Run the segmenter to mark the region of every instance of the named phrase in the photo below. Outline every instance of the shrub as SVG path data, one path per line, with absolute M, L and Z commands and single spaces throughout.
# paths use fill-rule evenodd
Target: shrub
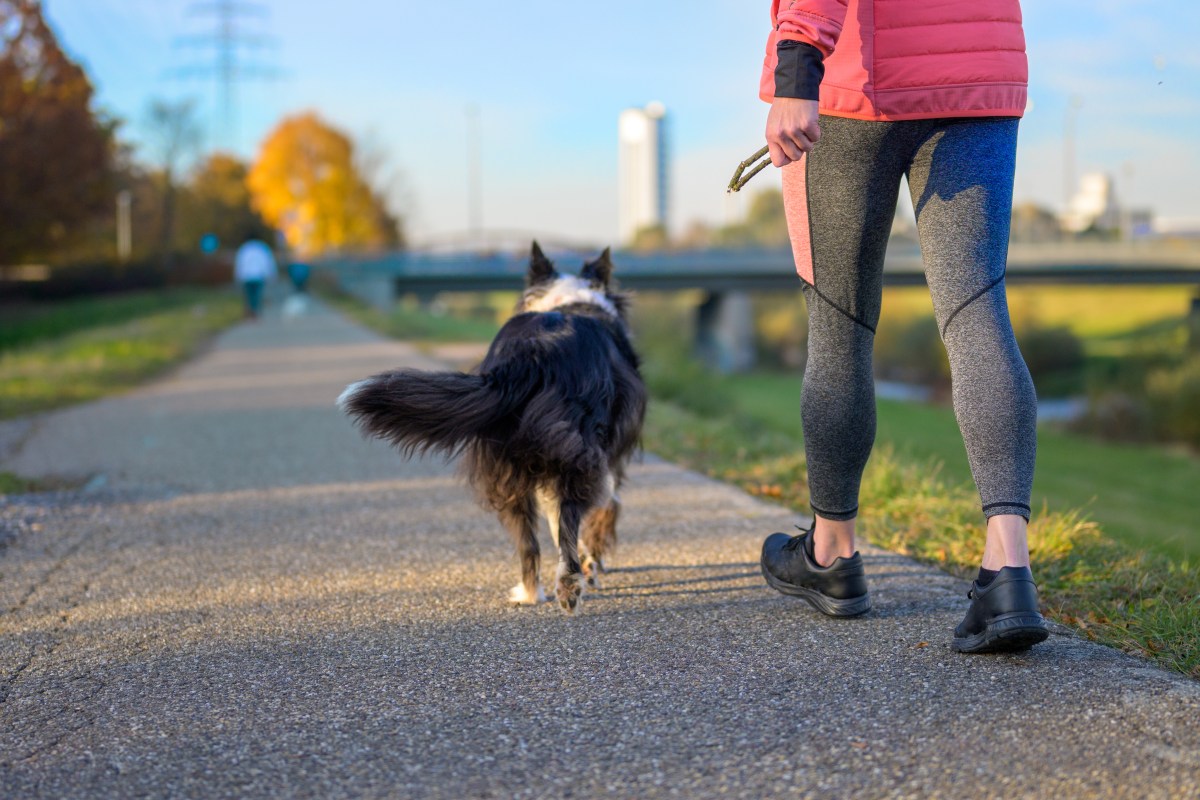
M 919 316 L 903 322 L 891 324 L 881 323 L 875 343 L 875 370 L 878 377 L 942 389 L 949 385 L 950 370 L 948 361 L 935 320 L 930 316 Z
M 160 261 L 145 261 L 120 264 L 109 261 L 73 264 L 53 267 L 46 279 L 37 281 L 0 279 L 0 300 L 12 302 L 26 300 L 43 301 L 186 285 L 203 286 L 216 286 L 231 283 L 233 279 L 232 262 L 229 258 L 182 258 L 166 268 Z
M 1147 395 L 1155 436 L 1165 441 L 1180 441 L 1200 450 L 1200 354 L 1192 356 L 1179 366 L 1160 370 L 1151 373 L 1147 381 Z
M 1020 349 L 1041 396 L 1062 396 L 1081 392 L 1083 388 L 1085 353 L 1082 341 L 1065 326 L 1051 327 L 1036 327 L 1030 326 L 1017 333 Z
M 719 377 L 707 369 L 695 359 L 682 352 L 672 352 L 670 347 L 649 348 L 643 363 L 642 373 L 648 388 L 654 396 L 670 401 L 696 414 L 707 417 L 718 417 L 730 408 L 732 401 L 727 390 L 721 386 Z
M 1087 413 L 1071 425 L 1073 430 L 1097 435 L 1109 440 L 1132 442 L 1145 441 L 1151 437 L 1153 432 L 1153 415 L 1147 399 L 1125 391 L 1116 390 L 1102 393 L 1089 398 Z

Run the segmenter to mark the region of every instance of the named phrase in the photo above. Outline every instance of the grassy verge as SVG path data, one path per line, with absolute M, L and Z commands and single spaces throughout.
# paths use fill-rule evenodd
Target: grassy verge
M 0 349 L 0 419 L 46 410 L 101 397 L 134 386 L 193 354 L 203 341 L 240 318 L 240 299 L 231 292 L 215 290 L 178 290 L 134 297 L 108 297 L 71 302 L 68 312 L 57 306 L 26 309 L 3 325 L 9 340 L 20 344 Z M 71 314 L 78 314 L 79 325 L 72 323 Z
M 1082 502 L 1059 501 L 1046 489 L 1030 533 L 1044 603 L 1052 618 L 1079 627 L 1089 638 L 1145 655 L 1174 670 L 1200 678 L 1200 564 L 1171 558 L 1169 540 L 1160 551 L 1140 545 L 1144 540 L 1112 538 L 1078 509 L 1093 497 L 1089 493 Z M 654 395 L 644 435 L 646 450 L 807 514 L 807 475 L 798 423 L 799 381 L 793 377 L 762 375 L 723 379 L 702 370 L 672 348 L 648 347 L 657 340 L 652 331 L 643 333 L 642 348 L 651 351 L 644 370 Z M 880 403 L 880 444 L 867 469 L 862 492 L 862 530 L 871 542 L 969 578 L 981 559 L 983 542 L 981 518 L 951 411 L 896 403 Z M 1154 461 L 1165 454 L 1144 448 L 1119 448 L 1051 434 L 1049 449 L 1043 442 L 1041 472 L 1070 472 L 1054 459 L 1086 443 L 1113 452 L 1082 452 L 1094 471 L 1074 479 L 1085 488 L 1108 471 L 1122 480 L 1166 484 L 1169 478 L 1186 482 L 1190 472 L 1177 476 L 1178 463 Z M 389 316 L 344 300 L 340 301 L 356 318 L 384 333 L 416 329 L 420 339 L 431 336 L 422 311 L 410 308 Z M 439 319 L 438 335 L 478 341 L 491 335 L 485 328 L 460 325 L 451 317 Z M 1184 510 L 1191 507 L 1169 492 L 1163 501 Z M 1150 464 L 1135 460 L 1140 453 Z
M 451 309 L 437 315 L 420 306 L 415 299 L 406 299 L 398 304 L 392 312 L 386 312 L 367 306 L 356 299 L 323 286 L 321 297 L 344 313 L 365 325 L 387 336 L 419 343 L 470 341 L 486 342 L 492 339 L 501 326 L 497 305 L 510 311 L 515 301 L 509 293 L 499 293 L 469 302 L 460 299 Z

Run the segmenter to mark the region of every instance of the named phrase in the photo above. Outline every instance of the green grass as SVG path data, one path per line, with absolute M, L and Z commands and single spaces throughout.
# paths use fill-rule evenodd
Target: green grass
M 1033 501 L 1035 508 L 1082 509 L 1112 537 L 1132 547 L 1147 547 L 1169 556 L 1200 562 L 1200 531 L 1194 511 L 1196 486 L 1200 486 L 1200 458 L 1164 448 L 1104 442 L 1043 428 L 1039 434 Z M 962 439 L 951 408 L 882 400 L 878 401 L 877 444 L 888 446 L 905 462 L 937 463 L 945 480 L 951 484 L 970 485 L 971 476 Z M 801 438 L 799 418 L 800 377 L 777 374 L 754 374 L 729 378 L 711 378 L 717 389 L 738 411 L 759 424 Z
M 1034 325 L 1049 327 L 1065 326 L 1086 342 L 1118 338 L 1168 319 L 1180 318 L 1187 314 L 1194 287 L 1186 286 L 1055 286 L 1054 285 L 1008 285 L 1007 294 L 1014 325 L 1018 330 Z M 932 315 L 932 304 L 926 287 L 896 287 L 885 290 L 882 315 L 884 319 Z
M 482 301 L 468 302 L 462 297 L 451 310 L 435 314 L 420 306 L 415 299 L 407 298 L 389 312 L 370 307 L 353 298 L 335 291 L 326 289 L 321 292 L 323 298 L 340 310 L 368 327 L 393 338 L 422 343 L 469 341 L 488 341 L 495 336 L 501 325 L 500 317 L 508 315 L 497 308 L 511 309 L 515 300 L 508 292 L 484 296 Z
M 64 336 L 73 332 L 119 324 L 167 310 L 190 307 L 199 302 L 207 302 L 213 295 L 212 289 L 179 288 L 159 291 L 144 291 L 70 299 L 56 302 L 12 304 L 0 306 L 0 352 Z
M 11 494 L 20 494 L 32 491 L 36 488 L 35 482 L 10 472 L 0 472 L 0 496 Z
M 56 305 L 24 310 L 18 320 L 4 323 L 13 341 L 23 342 L 0 351 L 0 420 L 94 399 L 133 387 L 193 354 L 210 336 L 241 318 L 241 301 L 233 292 L 222 290 L 181 290 L 131 297 L 103 297 L 69 303 L 66 311 Z M 65 317 L 76 312 L 82 322 L 75 326 Z

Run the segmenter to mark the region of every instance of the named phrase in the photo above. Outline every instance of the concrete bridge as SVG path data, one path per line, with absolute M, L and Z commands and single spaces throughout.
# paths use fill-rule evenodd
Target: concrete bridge
M 754 292 L 798 291 L 800 285 L 789 249 L 712 250 L 645 253 L 617 252 L 614 257 L 621 286 L 646 291 L 702 290 L 706 297 L 697 307 L 697 351 L 709 364 L 722 371 L 740 371 L 753 365 L 753 319 L 750 295 Z M 521 290 L 528 255 L 514 252 L 464 253 L 401 252 L 367 256 L 332 257 L 315 266 L 334 275 L 340 288 L 374 306 L 386 309 L 399 297 L 409 293 L 430 300 L 440 292 Z M 1200 289 L 1200 246 L 1154 242 L 1033 245 L 1015 245 L 1010 249 L 1008 283 L 1190 285 Z M 916 242 L 893 239 L 888 249 L 884 273 L 885 286 L 924 285 L 925 279 Z M 573 270 L 596 253 L 564 250 L 549 253 L 565 270 Z M 1192 302 L 1192 317 L 1200 322 L 1200 292 Z

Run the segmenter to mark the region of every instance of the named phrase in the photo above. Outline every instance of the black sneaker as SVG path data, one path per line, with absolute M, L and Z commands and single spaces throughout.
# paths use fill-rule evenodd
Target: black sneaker
M 952 645 L 954 650 L 964 653 L 986 653 L 1022 651 L 1047 638 L 1050 632 L 1038 608 L 1038 594 L 1029 567 L 1008 567 L 1001 568 L 990 584 L 981 587 L 976 581 L 967 595 L 972 601 L 964 619 L 955 630 Z
M 764 541 L 760 563 L 766 581 L 773 588 L 782 593 L 802 598 L 819 611 L 831 616 L 840 617 L 858 616 L 868 611 L 871 606 L 862 559 L 858 552 L 849 558 L 837 557 L 829 567 L 821 567 L 813 560 L 810 543 L 812 531 L 808 530 L 798 536 L 789 536 L 785 533 L 774 533 Z

